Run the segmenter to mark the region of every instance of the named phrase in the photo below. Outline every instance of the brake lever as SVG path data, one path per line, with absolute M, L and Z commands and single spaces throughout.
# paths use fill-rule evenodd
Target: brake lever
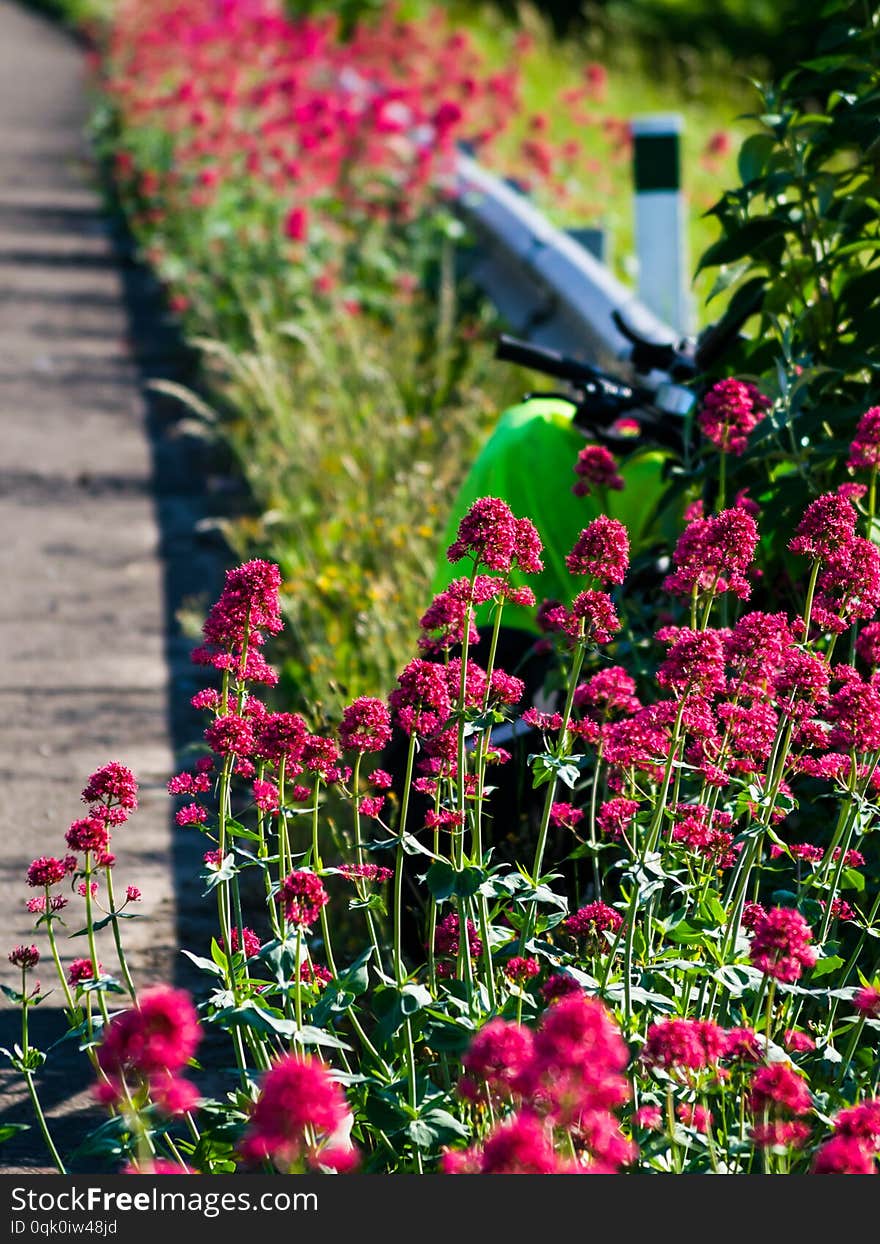
M 612 320 L 620 332 L 633 346 L 630 359 L 636 371 L 645 374 L 655 371 L 665 372 L 673 379 L 687 379 L 696 374 L 696 365 L 694 359 L 695 344 L 688 339 L 677 343 L 661 343 L 649 341 L 636 332 L 626 321 L 620 311 L 615 309 L 612 313 Z

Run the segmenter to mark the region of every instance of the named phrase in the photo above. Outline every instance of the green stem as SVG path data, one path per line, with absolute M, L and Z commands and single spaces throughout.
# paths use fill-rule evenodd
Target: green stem
M 111 922 L 117 954 L 117 958 L 122 972 L 125 983 L 132 1001 L 136 1003 L 137 999 L 136 990 L 127 963 L 125 955 L 123 950 L 114 894 L 112 876 L 112 868 L 108 865 L 105 869 L 107 885 L 108 903 L 111 914 Z
M 62 967 L 52 924 L 52 918 L 50 914 L 50 905 L 49 888 L 46 886 L 46 925 L 50 948 L 55 967 L 66 998 L 68 1008 L 71 1013 L 71 1022 L 75 1022 L 79 1009 L 75 1002 Z
M 403 841 L 405 836 L 417 738 L 414 731 L 410 736 L 402 799 L 400 819 L 398 826 L 398 844 L 396 852 L 395 872 L 394 929 L 394 968 L 396 984 L 400 987 L 405 977 L 402 950 L 403 867 L 404 858 Z
M 303 1026 L 302 1005 L 302 976 L 301 971 L 302 925 L 298 923 L 296 935 L 296 970 L 294 994 L 295 998 L 295 1012 L 297 1031 L 301 1031 Z
M 97 953 L 92 913 L 91 876 L 91 851 L 85 851 L 85 897 L 87 934 L 94 980 L 99 980 L 100 970 Z M 98 989 L 98 1001 L 103 1020 L 105 1025 L 109 1024 L 109 1015 L 103 991 Z
M 52 1139 L 38 1096 L 31 1071 L 25 1067 L 24 1075 L 32 1105 L 42 1135 L 53 1162 L 59 1174 L 66 1175 L 66 1169 Z M 26 1065 L 29 1053 L 28 1020 L 27 1016 L 29 1001 L 27 995 L 27 969 L 22 968 L 22 1047 L 23 1061 Z
M 355 847 L 357 864 L 362 867 L 364 863 L 364 850 L 361 829 L 359 779 L 362 753 L 358 752 L 354 764 L 352 782 L 354 813 Z M 376 963 L 379 969 L 383 971 L 383 964 L 376 926 L 372 912 L 369 908 L 365 908 L 365 916 L 369 935 L 376 957 Z
M 820 566 L 820 562 L 817 558 L 813 563 L 811 570 L 806 599 L 804 614 L 804 642 L 809 643 L 809 633 L 814 595 Z

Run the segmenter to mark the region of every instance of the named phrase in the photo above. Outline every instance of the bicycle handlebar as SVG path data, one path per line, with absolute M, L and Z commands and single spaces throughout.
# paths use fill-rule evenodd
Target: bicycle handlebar
M 589 364 L 545 347 L 541 347 L 503 333 L 499 338 L 496 346 L 495 357 L 500 360 L 514 363 L 572 383 L 581 383 L 598 380 L 601 374 Z
M 689 343 L 653 342 L 643 337 L 628 324 L 619 310 L 614 310 L 612 314 L 612 319 L 619 331 L 632 345 L 629 360 L 637 372 L 645 374 L 655 370 L 664 372 L 673 379 L 691 379 L 696 373 L 692 348 Z

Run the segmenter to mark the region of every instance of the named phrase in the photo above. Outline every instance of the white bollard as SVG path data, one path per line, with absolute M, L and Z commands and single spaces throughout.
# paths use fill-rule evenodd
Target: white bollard
M 638 266 L 638 297 L 660 319 L 671 325 L 684 337 L 693 331 L 693 306 L 689 288 L 686 222 L 681 183 L 680 137 L 684 122 L 679 114 L 651 114 L 634 118 L 631 126 L 634 144 L 635 218 L 635 237 Z

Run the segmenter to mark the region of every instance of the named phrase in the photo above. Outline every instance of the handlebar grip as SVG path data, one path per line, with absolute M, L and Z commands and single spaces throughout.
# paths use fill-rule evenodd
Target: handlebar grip
M 530 343 L 502 333 L 496 346 L 495 357 L 500 360 L 511 362 L 560 379 L 575 382 L 594 381 L 601 375 L 596 369 L 585 363 L 548 348 L 536 346 Z

